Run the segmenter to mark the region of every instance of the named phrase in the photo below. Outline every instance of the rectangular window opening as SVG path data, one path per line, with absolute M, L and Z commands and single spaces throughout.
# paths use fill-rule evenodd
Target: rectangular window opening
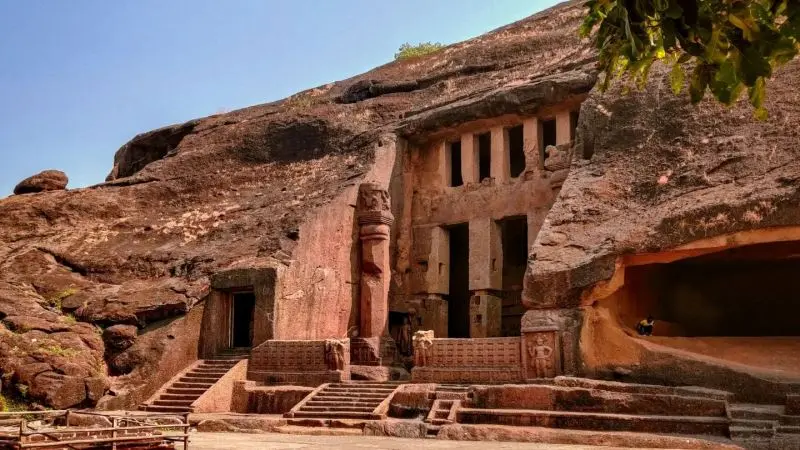
M 540 158 L 543 163 L 548 158 L 547 146 L 555 146 L 557 141 L 556 136 L 556 120 L 554 119 L 548 120 L 540 121 L 540 136 L 541 141 L 540 150 Z
M 479 134 L 478 137 L 478 146 L 479 182 L 486 178 L 491 178 L 491 132 Z
M 506 134 L 508 141 L 509 148 L 510 176 L 513 178 L 519 177 L 525 170 L 525 159 L 523 135 L 523 125 L 508 128 Z
M 461 141 L 449 143 L 449 152 L 450 178 L 449 186 L 455 187 L 463 185 L 463 179 L 461 161 Z

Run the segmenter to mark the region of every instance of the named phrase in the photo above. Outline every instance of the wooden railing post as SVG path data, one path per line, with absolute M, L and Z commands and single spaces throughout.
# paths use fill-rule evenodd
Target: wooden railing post
M 183 427 L 184 433 L 184 439 L 183 437 L 184 445 L 184 450 L 188 450 L 188 442 L 189 438 L 188 437 L 189 429 L 188 424 L 189 426 L 189 413 L 185 413 L 184 418 L 185 423 L 186 427 L 184 429 Z
M 71 410 L 67 410 L 65 414 L 65 426 L 68 427 L 70 426 L 70 416 Z
M 116 417 L 112 417 L 112 430 L 111 432 L 112 444 L 111 446 L 112 450 L 117 450 L 117 444 L 115 438 L 117 437 L 118 417 L 114 416 Z

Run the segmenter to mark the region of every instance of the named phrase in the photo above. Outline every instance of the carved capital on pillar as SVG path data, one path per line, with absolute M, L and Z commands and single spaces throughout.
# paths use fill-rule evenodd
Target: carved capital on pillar
M 359 225 L 363 226 L 368 225 L 392 225 L 394 218 L 391 212 L 390 198 L 387 190 L 382 188 L 379 184 L 373 183 L 364 183 L 360 185 L 357 206 L 357 216 Z

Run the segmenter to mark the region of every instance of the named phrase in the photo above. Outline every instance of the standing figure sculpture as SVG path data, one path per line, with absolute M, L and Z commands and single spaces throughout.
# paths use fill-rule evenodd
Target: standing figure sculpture
M 528 353 L 532 360 L 537 378 L 546 378 L 548 374 L 548 369 L 553 351 L 553 349 L 545 344 L 544 338 L 540 335 L 536 335 L 535 343 L 528 343 Z
M 342 340 L 330 339 L 325 341 L 325 358 L 329 370 L 335 370 L 339 371 L 344 370 L 345 360 L 345 344 Z
M 413 338 L 414 362 L 414 366 L 421 367 L 427 366 L 430 356 L 430 350 L 433 345 L 434 331 L 432 330 L 425 331 L 418 331 L 414 333 Z

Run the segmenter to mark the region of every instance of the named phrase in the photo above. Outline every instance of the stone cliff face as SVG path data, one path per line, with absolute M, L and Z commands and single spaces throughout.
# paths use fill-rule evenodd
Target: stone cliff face
M 107 407 L 132 407 L 157 388 L 156 372 L 172 374 L 197 355 L 198 322 L 211 275 L 222 269 L 278 264 L 286 269 L 288 286 L 277 303 L 276 336 L 303 338 L 342 334 L 353 320 L 348 301 L 341 302 L 354 281 L 347 276 L 350 241 L 326 247 L 314 242 L 353 237 L 348 219 L 353 213 L 347 198 L 360 182 L 381 171 L 390 172 L 395 134 L 404 135 L 444 127 L 485 114 L 496 114 L 555 95 L 566 95 L 578 85 L 585 91 L 594 81 L 592 53 L 575 35 L 583 13 L 578 2 L 571 2 L 426 57 L 391 63 L 359 76 L 306 91 L 281 101 L 199 119 L 141 134 L 118 150 L 106 183 L 88 188 L 9 197 L 0 201 L 0 366 L 4 392 L 57 408 L 98 403 Z M 335 230 L 326 227 L 324 217 L 339 217 Z M 292 315 L 302 310 L 305 321 L 291 321 Z

